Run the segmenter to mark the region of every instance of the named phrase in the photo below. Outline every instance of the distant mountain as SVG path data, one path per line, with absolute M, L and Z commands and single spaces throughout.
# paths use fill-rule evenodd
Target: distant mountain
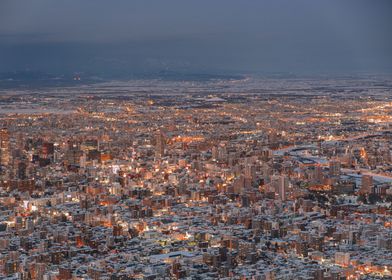
M 223 80 L 240 80 L 245 78 L 241 75 L 221 74 L 199 73 L 191 73 L 168 71 L 137 73 L 108 74 L 82 73 L 64 74 L 58 75 L 44 72 L 27 70 L 25 71 L 4 72 L 0 73 L 0 88 L 17 88 L 34 87 L 32 88 L 47 87 L 76 86 L 76 85 L 97 83 L 112 80 L 152 79 L 156 79 L 172 81 L 200 81 Z
M 25 71 L 4 72 L 0 73 L 0 88 L 13 88 L 36 87 L 48 87 L 65 86 L 69 86 L 81 84 L 86 83 L 99 82 L 100 79 L 92 77 L 87 77 L 83 80 L 81 74 L 76 74 L 58 75 L 37 71 L 31 71 L 27 70 Z
M 162 71 L 154 73 L 150 73 L 135 75 L 141 78 L 154 79 L 158 79 L 174 81 L 201 81 L 222 80 L 240 80 L 246 78 L 242 75 L 225 74 L 205 73 L 193 73 L 169 71 Z

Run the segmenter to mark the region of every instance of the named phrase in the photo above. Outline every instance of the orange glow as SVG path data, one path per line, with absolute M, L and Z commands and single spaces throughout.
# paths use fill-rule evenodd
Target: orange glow
M 188 143 L 195 142 L 200 142 L 205 140 L 205 138 L 201 136 L 177 136 L 172 138 L 171 141 L 175 143 L 176 142 Z
M 313 185 L 308 188 L 308 189 L 312 191 L 330 191 L 332 190 L 332 186 L 328 185 Z

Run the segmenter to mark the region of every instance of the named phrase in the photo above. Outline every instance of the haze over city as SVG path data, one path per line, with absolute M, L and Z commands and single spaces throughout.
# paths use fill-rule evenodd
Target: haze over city
M 392 71 L 392 40 L 390 33 L 392 4 L 387 0 L 376 1 L 311 1 L 307 0 L 249 1 L 220 0 L 216 1 L 182 1 L 178 0 L 158 1 L 129 1 L 121 0 L 113 2 L 103 1 L 52 1 L 48 0 L 28 1 L 3 0 L 0 4 L 0 71 L 30 70 L 62 74 L 72 72 L 84 72 L 124 78 L 125 75 L 165 71 L 203 73 L 273 73 L 277 72 L 305 74 L 334 73 L 342 74 L 370 72 L 383 73 Z

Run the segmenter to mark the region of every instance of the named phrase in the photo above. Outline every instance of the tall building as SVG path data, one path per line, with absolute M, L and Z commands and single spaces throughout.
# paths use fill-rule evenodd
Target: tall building
M 212 158 L 215 160 L 219 159 L 218 158 L 218 149 L 215 145 L 212 149 Z
M 361 184 L 360 193 L 367 194 L 371 193 L 373 186 L 373 177 L 370 175 L 363 175 L 361 179 Z
M 335 263 L 342 266 L 348 266 L 350 263 L 350 253 L 342 252 L 335 252 Z
M 160 130 L 156 133 L 155 140 L 156 144 L 155 145 L 155 154 L 156 158 L 159 158 L 164 156 L 165 152 L 166 140 L 164 135 L 162 131 Z
M 7 129 L 6 128 L 2 128 L 1 130 L 0 128 L 0 165 L 4 166 L 8 166 L 10 162 L 10 146 L 9 133 Z
M 283 202 L 284 201 L 287 199 L 287 194 L 289 186 L 289 179 L 287 176 L 281 175 L 276 175 L 271 177 L 271 183 L 274 189 L 275 189 L 275 192 Z
M 314 178 L 315 182 L 320 183 L 318 184 L 323 183 L 324 177 L 323 173 L 322 166 L 318 165 L 315 167 L 314 174 Z
M 341 165 L 340 161 L 336 160 L 331 160 L 329 163 L 329 175 L 335 177 L 340 175 L 341 169 Z
M 218 149 L 218 159 L 223 161 L 226 160 L 227 160 L 228 153 L 227 151 L 227 147 L 225 146 L 220 146 Z
M 82 157 L 83 153 L 80 149 L 78 144 L 70 141 L 68 144 L 68 149 L 65 153 L 64 158 L 64 162 L 68 165 L 79 165 L 80 163 L 81 155 Z
M 54 143 L 53 143 L 46 142 L 42 144 L 41 156 L 46 159 L 50 157 L 54 154 Z
M 25 162 L 24 161 L 20 161 L 17 166 L 17 174 L 16 174 L 18 179 L 25 180 L 27 178 L 26 173 L 27 166 Z
M 252 180 L 252 181 L 255 180 L 256 176 L 256 169 L 255 165 L 251 164 L 247 164 L 245 167 L 244 174 L 245 172 L 245 177 Z

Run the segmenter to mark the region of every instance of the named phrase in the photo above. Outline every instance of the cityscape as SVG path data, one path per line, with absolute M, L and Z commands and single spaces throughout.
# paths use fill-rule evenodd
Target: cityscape
M 363 280 L 392 279 L 392 0 L 387 0 L 213 0 L 82 0 L 0 0 L 0 280 Z
M 1 91 L 0 105 L 0 157 L 1 169 L 0 274 L 2 279 L 312 279 L 387 279 L 392 277 L 392 179 L 391 130 L 392 120 L 391 77 L 367 77 L 357 78 L 323 79 L 282 79 L 247 77 L 235 80 L 185 81 L 142 80 L 67 87 L 55 89 Z

